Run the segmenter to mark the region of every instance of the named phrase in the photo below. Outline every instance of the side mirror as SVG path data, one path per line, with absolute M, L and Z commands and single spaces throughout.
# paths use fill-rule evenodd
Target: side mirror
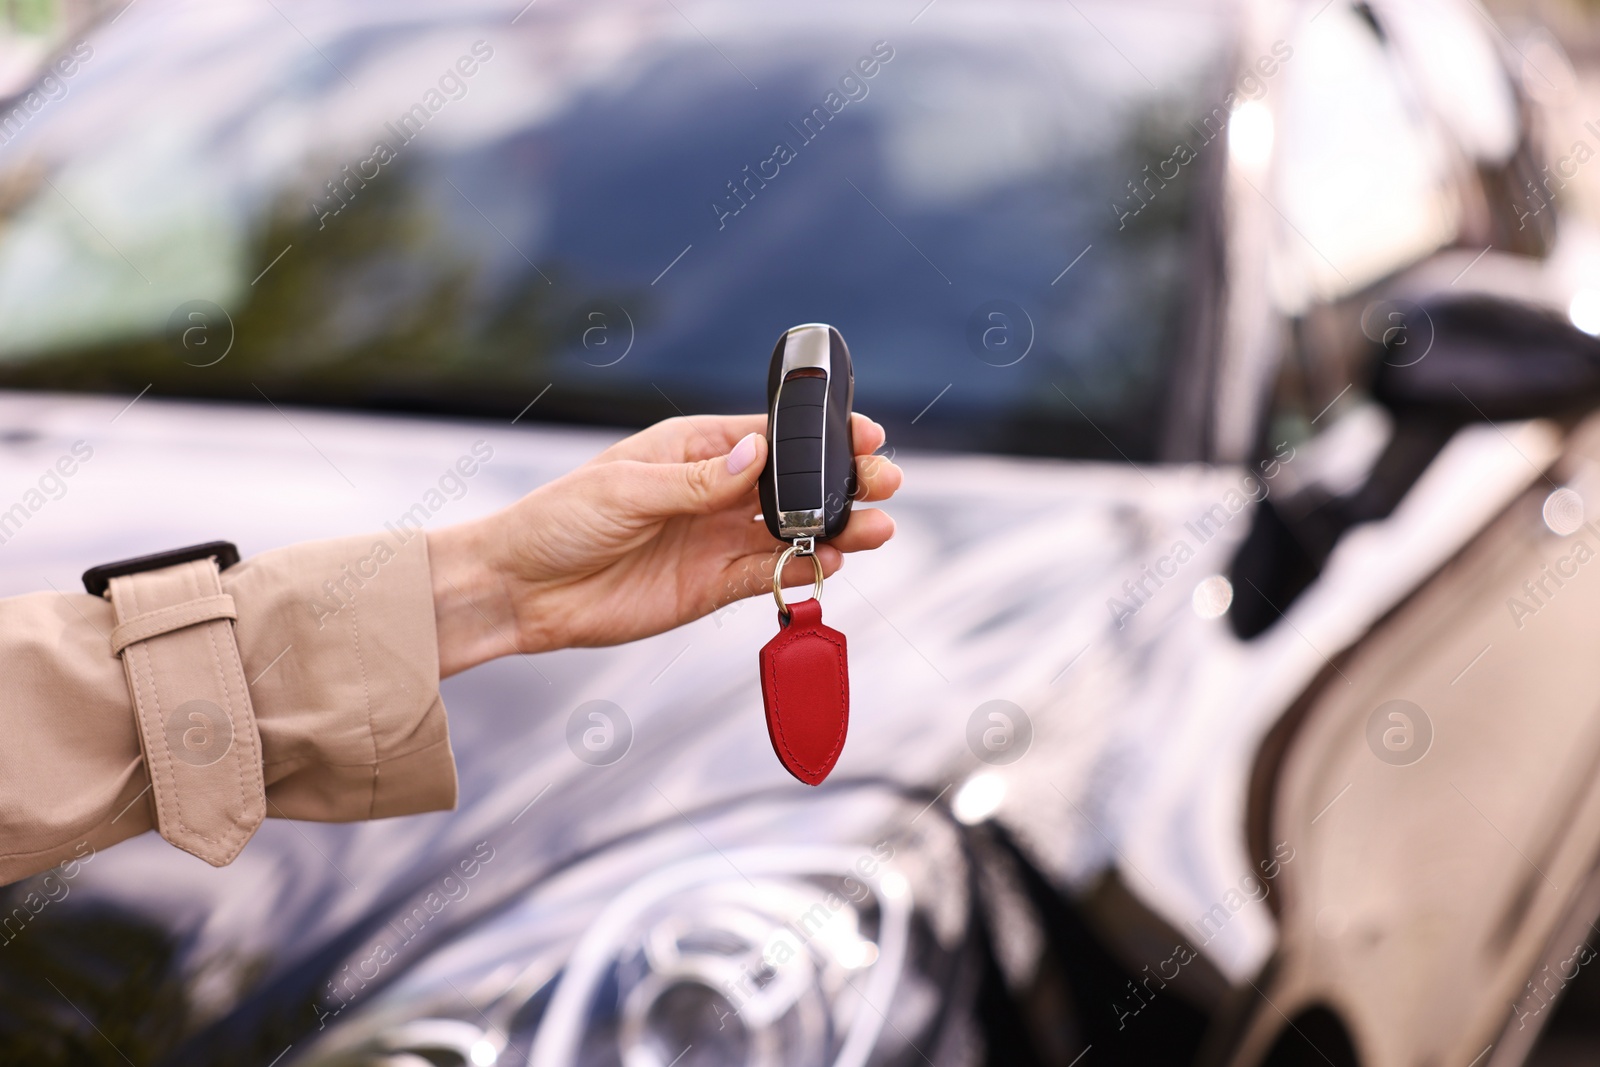
M 1550 310 L 1500 298 L 1476 295 L 1453 298 L 1439 297 L 1392 313 L 1371 384 L 1371 395 L 1403 421 L 1413 417 L 1454 418 L 1462 424 L 1475 421 L 1507 421 L 1574 414 L 1600 406 L 1600 340 L 1574 327 L 1566 318 Z
M 1394 432 L 1360 487 L 1340 496 L 1313 484 L 1288 499 L 1263 499 L 1229 573 L 1235 596 L 1229 615 L 1234 632 L 1245 640 L 1269 628 L 1321 572 L 1339 539 L 1354 525 L 1388 517 L 1459 428 L 1474 422 L 1574 416 L 1600 406 L 1600 342 L 1552 311 L 1496 296 L 1439 294 L 1417 303 L 1391 303 L 1374 347 L 1370 393 L 1393 416 Z

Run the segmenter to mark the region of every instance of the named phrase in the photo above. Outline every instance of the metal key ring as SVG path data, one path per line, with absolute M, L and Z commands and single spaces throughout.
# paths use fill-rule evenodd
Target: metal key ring
M 781 580 L 781 576 L 786 565 L 798 550 L 798 546 L 791 545 L 780 556 L 775 567 L 773 581 L 773 592 L 781 617 L 787 622 L 791 613 L 783 597 Z M 814 553 L 807 553 L 813 564 L 815 574 L 813 598 L 819 600 L 823 589 L 824 576 L 823 568 L 818 557 Z

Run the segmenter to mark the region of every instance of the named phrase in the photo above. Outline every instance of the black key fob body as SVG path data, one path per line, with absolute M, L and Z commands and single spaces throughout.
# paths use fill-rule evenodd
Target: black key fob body
M 779 340 L 771 358 L 767 387 L 769 452 L 758 486 L 764 519 L 774 537 L 791 543 L 807 537 L 819 541 L 836 536 L 847 523 L 856 486 L 851 418 L 853 402 L 853 368 L 849 351 L 839 331 L 825 324 L 805 324 L 788 329 Z

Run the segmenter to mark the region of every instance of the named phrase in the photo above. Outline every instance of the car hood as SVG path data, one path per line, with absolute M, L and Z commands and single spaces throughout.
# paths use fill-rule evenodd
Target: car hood
M 1176 929 L 1205 912 L 1253 869 L 1243 839 L 1245 785 L 1258 739 L 1310 679 L 1532 477 L 1527 457 L 1552 454 L 1555 432 L 1532 425 L 1463 433 L 1393 519 L 1356 532 L 1283 625 L 1247 645 L 1191 605 L 1196 584 L 1225 569 L 1249 522 L 1248 482 L 1240 470 L 900 454 L 907 484 L 892 504 L 898 535 L 885 550 L 851 559 L 825 588 L 827 621 L 850 637 L 853 712 L 849 738 L 834 775 L 838 781 L 887 780 L 947 801 L 976 773 L 999 775 L 1005 787 L 997 812 L 1061 888 L 1083 887 L 1110 869 Z M 190 960 L 253 959 L 252 981 L 271 976 L 390 902 L 401 885 L 495 833 L 512 865 L 533 868 L 641 828 L 758 795 L 804 803 L 816 794 L 788 777 L 769 750 L 755 657 L 776 626 L 771 601 L 759 595 L 685 627 L 621 647 L 499 660 L 443 683 L 461 788 L 456 811 L 363 824 L 319 825 L 269 820 L 233 866 L 215 870 L 148 834 L 97 856 L 73 888 L 81 900 L 132 908 L 180 934 Z M 488 441 L 494 457 L 433 520 L 442 525 L 491 512 L 597 453 L 618 433 L 141 400 L 0 394 L 0 485 L 19 496 L 76 439 L 90 442 L 94 459 L 0 551 L 0 594 L 74 588 L 87 565 L 189 543 L 227 537 L 246 554 L 300 540 L 373 531 L 411 507 L 474 442 Z M 569 717 L 588 700 L 612 701 L 632 724 L 631 748 L 605 768 L 581 761 L 567 743 Z M 1265 907 L 1243 910 L 1204 947 L 1228 977 L 1248 975 L 1270 952 L 1273 930 Z M 1032 741 L 1020 759 L 996 766 L 969 739 L 979 705 L 1010 700 L 1031 724 Z M 865 840 L 878 813 L 818 804 L 846 835 Z M 1470 488 L 1448 475 L 1457 466 L 1474 470 Z

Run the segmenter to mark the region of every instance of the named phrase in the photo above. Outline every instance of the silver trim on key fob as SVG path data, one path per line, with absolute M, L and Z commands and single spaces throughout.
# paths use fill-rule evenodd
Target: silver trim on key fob
M 769 417 L 768 438 L 775 448 L 777 413 L 784 386 L 790 373 L 799 369 L 817 369 L 823 372 L 825 381 L 831 375 L 830 328 L 827 324 L 812 323 L 795 326 L 786 331 L 784 349 L 780 367 L 778 391 L 773 398 Z M 781 491 L 774 485 L 774 494 L 778 504 L 779 538 L 792 541 L 797 538 L 823 536 L 826 518 L 822 508 L 785 511 L 782 506 Z M 819 481 L 826 486 L 826 458 L 824 454 Z M 827 392 L 825 388 L 823 421 L 825 427 L 827 416 Z
M 816 542 L 838 534 L 847 519 L 855 484 L 849 408 L 853 402 L 853 371 L 848 350 L 837 330 L 824 323 L 807 323 L 786 330 L 775 348 L 769 370 L 768 436 L 770 458 L 762 476 L 762 505 L 769 529 L 778 539 L 793 543 L 803 553 L 811 550 Z M 799 389 L 789 407 L 789 418 L 805 418 L 808 429 L 796 436 L 791 422 L 789 436 L 780 442 L 780 415 L 786 390 Z M 813 439 L 808 428 L 812 417 L 799 414 L 806 409 L 817 411 L 820 403 L 819 436 Z M 778 470 L 780 455 L 786 464 L 807 463 L 801 470 Z M 808 459 L 796 460 L 798 441 L 814 441 L 814 449 L 802 446 L 798 454 L 810 454 Z M 784 485 L 788 486 L 791 506 L 784 507 Z

